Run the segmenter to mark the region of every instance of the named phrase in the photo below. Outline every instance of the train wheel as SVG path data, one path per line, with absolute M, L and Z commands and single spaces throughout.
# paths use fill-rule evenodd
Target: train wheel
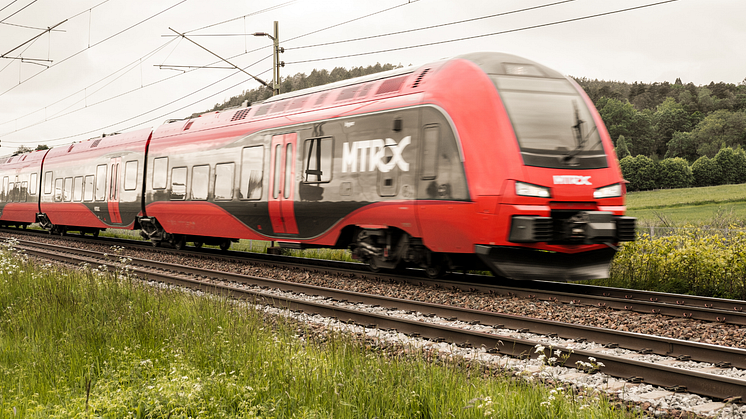
M 194 241 L 193 243 L 194 247 L 198 249 L 202 248 L 202 247 L 204 243 L 201 241 Z
M 219 246 L 222 251 L 226 251 L 231 247 L 231 243 L 230 240 L 225 240 L 221 242 Z
M 432 279 L 436 279 L 440 278 L 444 275 L 446 271 L 442 265 L 438 264 L 436 265 L 430 266 L 425 269 L 425 272 L 428 277 Z
M 92 232 L 92 236 L 95 238 L 99 237 L 100 230 L 95 230 Z
M 160 247 L 160 241 L 156 241 L 154 240 L 152 241 L 151 242 L 152 246 L 155 247 Z
M 377 257 L 372 257 L 367 260 L 369 270 L 372 272 L 376 273 L 381 271 L 381 269 L 376 258 Z
M 177 250 L 183 250 L 186 245 L 186 241 L 184 236 L 177 236 L 172 243 L 173 247 Z

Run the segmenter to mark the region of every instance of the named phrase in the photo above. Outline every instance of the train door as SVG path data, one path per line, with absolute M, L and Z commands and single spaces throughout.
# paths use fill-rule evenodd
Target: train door
M 269 193 L 269 213 L 274 233 L 293 234 L 298 234 L 298 230 L 295 216 L 294 207 L 295 164 L 297 153 L 297 133 L 273 136 L 271 142 Z
M 108 206 L 110 219 L 112 223 L 121 224 L 122 221 L 119 209 L 119 203 L 121 168 L 121 157 L 120 157 L 110 159 L 108 198 Z

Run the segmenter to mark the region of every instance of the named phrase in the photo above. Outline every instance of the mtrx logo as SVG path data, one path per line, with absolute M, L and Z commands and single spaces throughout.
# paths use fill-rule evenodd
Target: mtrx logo
M 552 177 L 555 185 L 592 185 L 589 180 L 591 176 L 584 176 L 562 175 L 556 175 Z
M 409 171 L 409 164 L 403 159 L 402 154 L 404 150 L 411 142 L 411 136 L 405 136 L 398 144 L 391 138 L 360 141 L 351 143 L 345 142 L 343 146 L 342 172 L 358 172 L 372 171 L 377 168 L 380 172 L 388 172 L 397 166 L 403 171 Z M 387 163 L 383 161 L 386 147 L 390 149 L 393 155 Z

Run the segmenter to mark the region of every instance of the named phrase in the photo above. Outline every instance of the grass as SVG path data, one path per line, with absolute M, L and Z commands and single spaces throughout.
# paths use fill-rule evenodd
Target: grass
M 467 361 L 445 362 L 415 348 L 385 348 L 372 346 L 335 333 L 327 333 L 222 297 L 207 297 L 168 288 L 151 287 L 127 276 L 125 271 L 107 272 L 91 267 L 74 271 L 33 264 L 11 249 L 0 251 L 0 418 L 125 418 L 217 418 L 232 417 L 255 418 L 466 418 L 487 417 L 510 418 L 625 418 L 625 413 L 607 402 L 563 388 L 531 383 L 494 370 L 492 374 Z

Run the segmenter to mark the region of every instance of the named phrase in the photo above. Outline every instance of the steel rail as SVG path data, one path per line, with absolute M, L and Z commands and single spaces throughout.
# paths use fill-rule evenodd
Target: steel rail
M 364 265 L 357 263 L 330 261 L 242 252 L 232 252 L 228 255 L 218 251 L 207 253 L 214 258 L 229 261 L 264 263 L 269 266 L 283 266 L 292 268 L 315 269 L 327 272 L 333 271 L 358 277 L 454 289 L 512 296 L 580 305 L 593 306 L 646 314 L 655 314 L 742 326 L 746 325 L 746 312 L 742 310 L 746 303 L 742 301 L 664 293 L 543 281 L 514 281 L 479 275 L 452 275 L 453 279 L 433 280 L 424 278 L 422 273 L 417 270 L 408 270 L 406 275 L 368 272 Z M 205 258 L 205 252 L 194 250 L 179 251 L 159 248 L 159 251 L 184 253 Z M 120 241 L 108 240 L 112 243 L 123 243 L 140 248 L 152 248 L 146 243 L 141 244 L 134 241 Z
M 648 345 L 650 351 L 662 351 L 669 355 L 677 351 L 685 351 L 692 359 L 707 358 L 711 362 L 727 360 L 734 366 L 746 364 L 746 350 L 601 329 L 530 319 L 520 317 L 460 308 L 336 290 L 269 279 L 232 274 L 152 261 L 132 259 L 132 263 L 141 264 L 186 275 L 199 276 L 266 287 L 276 288 L 337 299 L 344 297 L 348 301 L 355 301 L 402 309 L 415 309 L 423 313 L 433 313 L 440 316 L 457 315 L 459 320 L 498 325 L 497 321 L 516 327 L 520 325 L 534 327 L 533 333 L 541 333 L 540 328 L 552 333 L 573 334 L 577 339 L 578 333 L 624 342 L 635 341 L 630 346 Z M 429 339 L 444 340 L 464 346 L 482 346 L 508 355 L 522 357 L 537 356 L 531 352 L 540 342 L 501 335 L 471 331 L 419 321 L 407 320 L 327 304 L 282 297 L 227 284 L 210 283 L 192 278 L 177 277 L 172 274 L 155 272 L 150 269 L 130 268 L 129 272 L 140 277 L 179 285 L 208 292 L 215 292 L 278 307 L 323 315 L 382 329 L 393 328 L 403 333 L 416 334 Z M 706 396 L 721 398 L 746 397 L 746 381 L 679 369 L 590 351 L 574 350 L 566 362 L 585 362 L 592 356 L 606 365 L 599 370 L 615 377 L 628 378 L 666 387 L 675 387 Z M 64 254 L 25 249 L 29 253 L 67 262 L 71 261 L 70 251 Z M 100 263 L 114 269 L 121 269 L 122 263 L 108 262 Z M 88 254 L 82 258 L 90 258 L 93 252 L 64 248 L 78 254 Z M 568 348 L 556 347 L 566 354 L 571 352 Z

